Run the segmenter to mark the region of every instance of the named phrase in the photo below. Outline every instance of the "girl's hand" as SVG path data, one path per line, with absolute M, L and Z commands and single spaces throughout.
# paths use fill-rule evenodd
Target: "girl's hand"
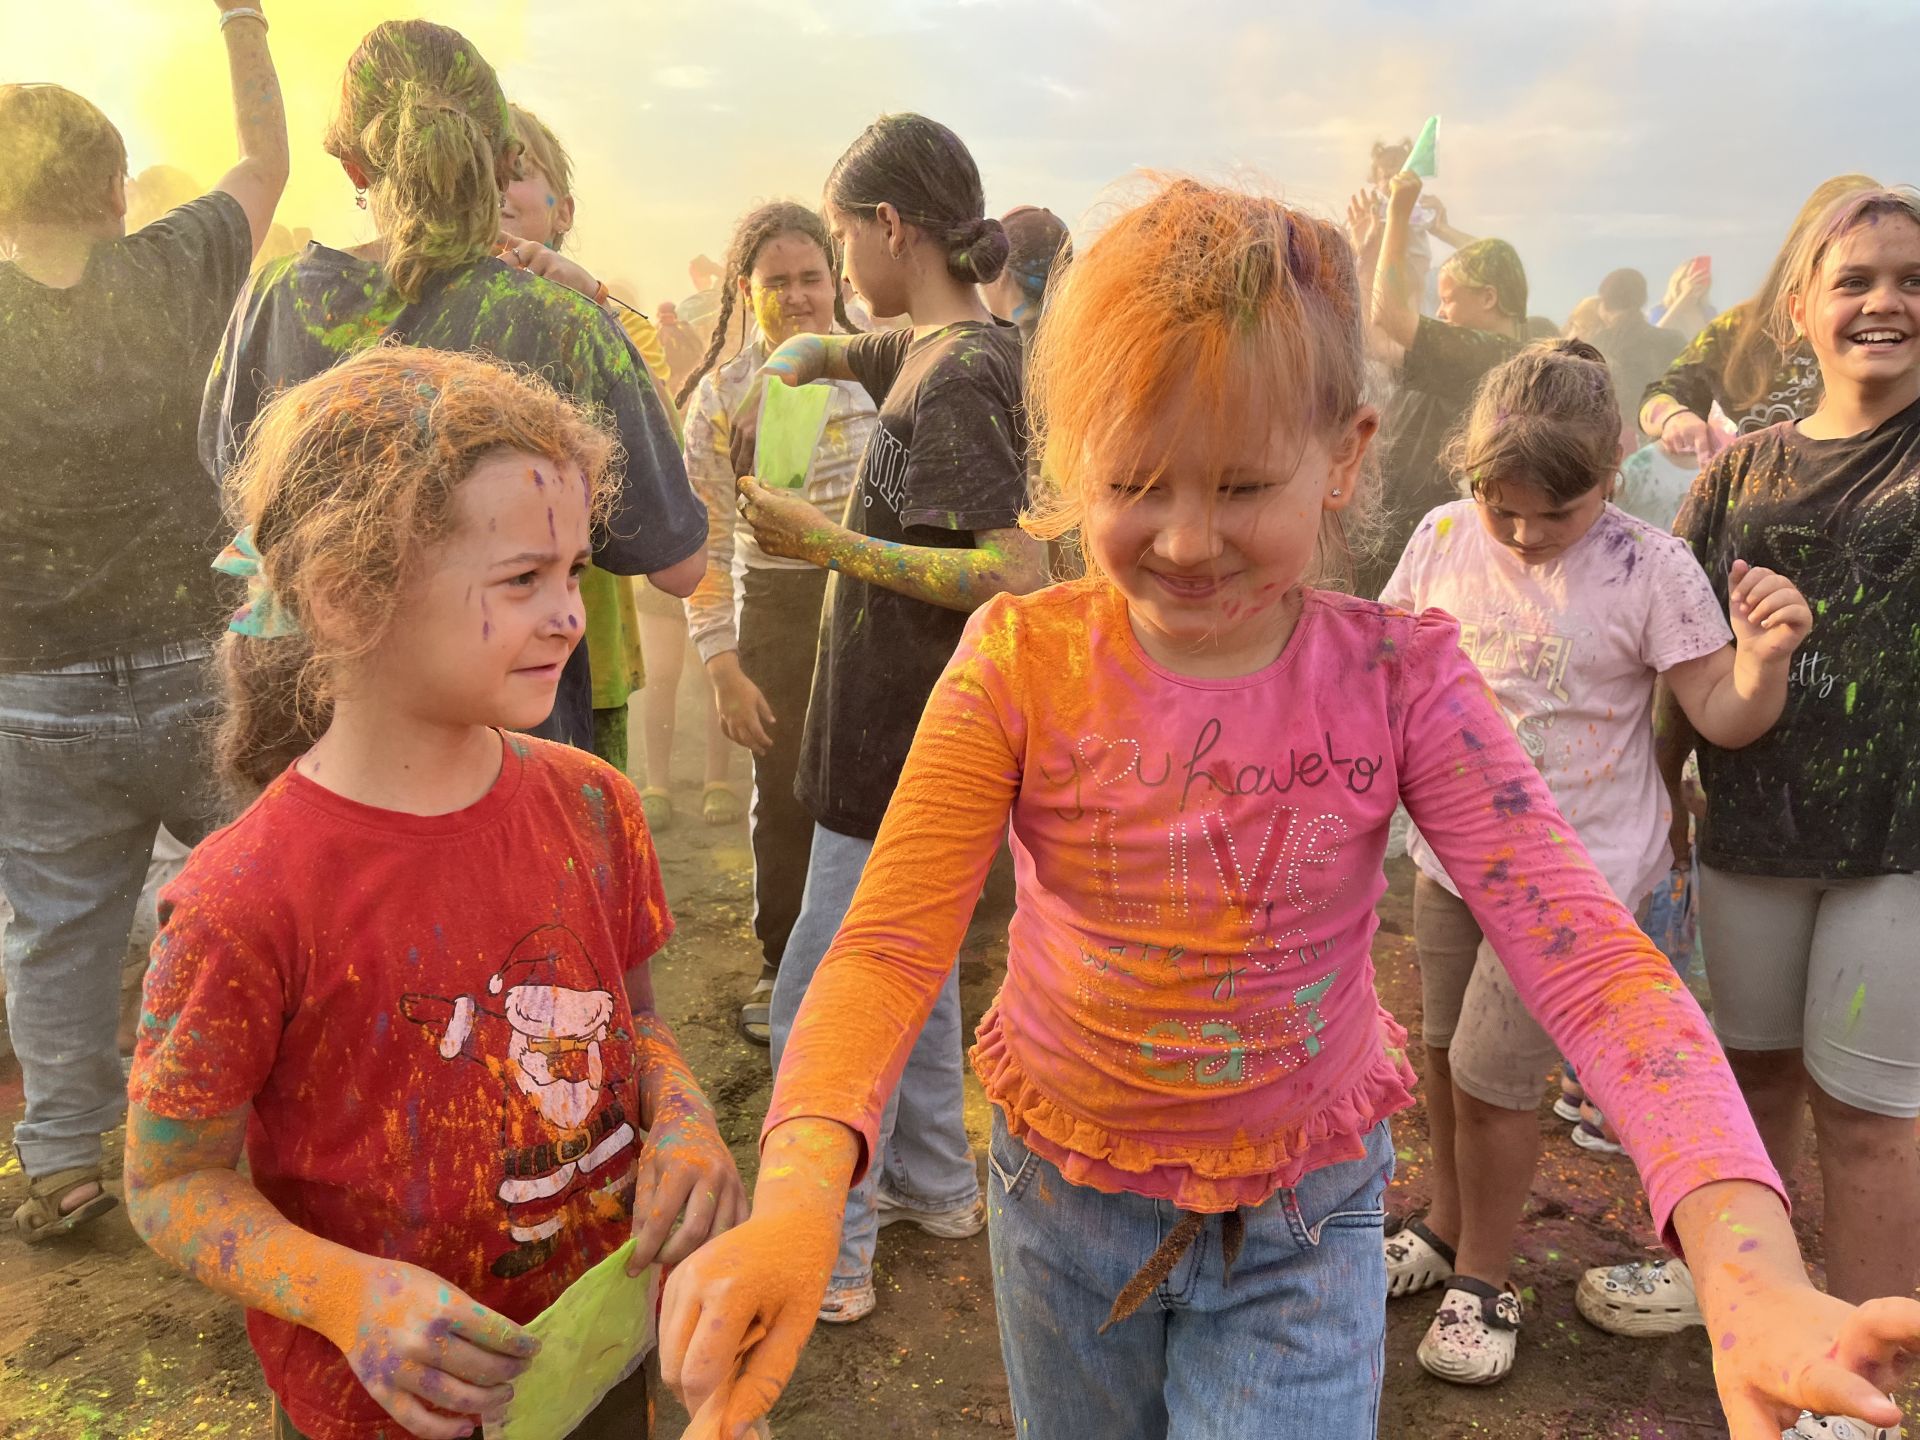
M 786 1385 L 816 1321 L 839 1248 L 845 1189 L 826 1187 L 814 1207 L 756 1216 L 703 1248 L 668 1277 L 660 1324 L 662 1377 L 694 1418 L 684 1440 L 736 1440 L 754 1433 L 753 1422 L 768 1413 Z
M 764 389 L 763 380 L 769 372 L 763 370 L 755 373 L 749 383 L 746 395 L 730 416 L 729 456 L 733 465 L 736 477 L 751 475 L 756 467 L 758 424 L 762 407 Z
M 478 1303 L 450 1283 L 418 1266 L 370 1259 L 364 1275 L 351 1277 L 350 1308 L 323 1332 L 340 1350 L 367 1391 L 395 1421 L 423 1440 L 459 1440 L 471 1432 L 475 1419 L 495 1418 L 512 1397 L 511 1382 L 523 1372 L 540 1343 L 524 1329 Z
M 1423 179 L 1409 171 L 1403 170 L 1394 175 L 1389 183 L 1389 214 L 1396 214 L 1404 220 L 1410 218 L 1422 191 Z
M 1350 198 L 1347 208 L 1347 227 L 1355 251 L 1363 253 L 1377 244 L 1379 238 L 1380 220 L 1376 204 L 1378 191 L 1368 188 L 1357 192 Z
M 709 667 L 709 676 L 714 688 L 721 726 L 728 739 L 760 756 L 765 756 L 774 744 L 770 732 L 777 719 L 760 688 L 743 671 L 736 650 L 715 655 Z
M 768 489 L 750 475 L 742 475 L 736 482 L 740 514 L 752 528 L 758 545 L 769 555 L 818 562 L 824 539 L 839 528 L 821 509 L 792 492 Z
M 502 232 L 498 257 L 507 263 L 562 285 L 590 299 L 596 299 L 599 292 L 599 281 L 582 266 L 537 241 L 522 240 Z
M 1732 568 L 1729 604 L 1730 618 L 1738 650 L 1764 663 L 1780 663 L 1788 659 L 1810 633 L 1813 617 L 1809 603 L 1789 580 L 1767 569 L 1752 567 L 1742 560 L 1736 560 Z
M 691 1113 L 656 1123 L 639 1162 L 633 1228 L 634 1246 L 627 1273 L 637 1275 L 654 1262 L 676 1266 L 710 1240 L 739 1224 L 749 1212 L 744 1187 L 730 1151 L 705 1113 Z
M 1749 1288 L 1722 1322 L 1712 1318 L 1715 1377 L 1732 1440 L 1773 1440 L 1806 1409 L 1818 1414 L 1851 1416 L 1875 1425 L 1898 1425 L 1902 1415 L 1887 1391 L 1896 1381 L 1904 1359 L 1920 1351 L 1920 1303 L 1910 1299 L 1876 1299 L 1856 1308 L 1804 1284 Z
M 1670 415 L 1662 426 L 1658 440 L 1661 449 L 1668 457 L 1681 464 L 1693 463 L 1703 471 L 1727 443 L 1706 421 L 1684 407 Z

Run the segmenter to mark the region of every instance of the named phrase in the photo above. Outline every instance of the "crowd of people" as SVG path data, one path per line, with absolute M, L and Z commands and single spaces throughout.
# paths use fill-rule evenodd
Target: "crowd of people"
M 526 1324 L 625 1245 L 630 1283 L 663 1266 L 659 1366 L 705 1438 L 754 1433 L 816 1326 L 871 1314 L 878 1228 L 987 1239 L 1015 1426 L 1032 1437 L 1182 1436 L 1375 1434 L 1389 1301 L 1438 1295 L 1418 1361 L 1442 1380 L 1488 1385 L 1510 1372 L 1527 1315 L 1511 1273 L 1551 1075 L 1574 1142 L 1632 1158 L 1668 1259 L 1594 1255 L 1576 1298 L 1593 1324 L 1630 1337 L 1704 1326 L 1734 1440 L 1895 1437 L 1900 1356 L 1920 1346 L 1920 781 L 1920 193 L 1848 173 L 1809 196 L 1756 295 L 1715 314 L 1706 256 L 1681 263 L 1656 308 L 1640 271 L 1613 271 L 1562 328 L 1532 313 L 1520 254 L 1454 228 L 1399 145 L 1381 144 L 1341 223 L 1242 190 L 1171 179 L 1078 242 L 1044 206 L 987 215 L 981 174 L 960 136 L 923 115 L 880 117 L 793 200 L 751 209 L 688 300 L 646 313 L 567 250 L 581 207 L 563 137 L 511 98 L 466 37 L 426 20 L 380 24 L 349 58 L 325 146 L 376 231 L 346 250 L 275 226 L 290 146 L 261 5 L 214 0 L 231 68 L 239 158 L 209 192 L 155 169 L 130 186 L 121 134 L 88 100 L 55 85 L 0 85 L 0 856 L 8 1026 L 24 1084 L 16 1242 L 71 1237 L 111 1210 L 103 1141 L 125 1123 L 124 1203 L 153 1250 L 244 1307 L 282 1440 L 463 1437 L 501 1413 L 539 1346 Z M 750 751 L 754 931 L 764 965 L 737 1018 L 775 1067 L 752 1198 L 655 996 L 649 965 L 675 929 L 652 837 L 671 824 L 675 693 L 690 643 L 709 695 L 703 818 L 740 819 L 728 758 Z M 957 949 L 1003 847 L 1015 874 L 1005 979 L 970 1052 L 993 1112 L 984 1190 L 964 1121 Z M 1391 845 L 1414 863 L 1422 1084 L 1370 961 Z M 192 848 L 163 896 L 131 1055 L 116 1038 L 120 965 L 158 833 Z M 1434 1146 L 1431 1206 L 1390 1225 L 1391 1116 L 1423 1103 Z M 1824 1204 L 1825 1289 L 1811 1283 L 1787 1215 L 1810 1115 Z M 576 1434 L 645 1433 L 647 1372 L 629 1355 Z

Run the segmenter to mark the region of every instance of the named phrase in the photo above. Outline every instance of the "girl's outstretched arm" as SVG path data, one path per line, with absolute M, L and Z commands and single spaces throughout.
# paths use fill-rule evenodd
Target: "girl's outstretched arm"
M 793 388 L 822 380 L 845 381 L 858 380 L 846 357 L 851 336 L 804 334 L 792 337 L 774 349 L 759 370 L 751 377 L 745 396 L 731 416 L 729 452 L 736 476 L 751 474 L 754 468 L 759 418 L 765 379 L 771 377 Z
M 1621 1135 L 1644 1180 L 1656 1227 L 1690 1262 L 1715 1348 L 1716 1377 L 1735 1440 L 1772 1440 L 1804 1408 L 1891 1423 L 1895 1408 L 1875 1387 L 1889 1382 L 1898 1354 L 1920 1348 L 1920 1305 L 1904 1299 L 1854 1307 L 1816 1292 L 1806 1280 L 1775 1175 L 1722 1052 L 1697 1004 L 1599 875 L 1476 674 L 1451 639 L 1457 630 L 1429 615 L 1408 650 L 1404 696 L 1402 791 L 1412 817 L 1455 881 L 1527 1006 L 1571 1061 Z M 1441 627 L 1450 655 L 1434 645 Z
M 1016 527 L 978 531 L 972 548 L 907 545 L 856 533 L 793 493 L 771 490 L 745 476 L 737 482 L 741 515 L 752 525 L 758 544 L 769 554 L 799 559 L 943 608 L 971 612 L 999 593 L 1026 594 L 1047 584 L 1045 545 Z
M 957 956 L 1020 783 L 1024 722 L 1013 684 L 992 657 L 1019 654 L 1014 614 L 996 605 L 976 615 L 929 703 L 846 920 L 811 983 L 785 1050 L 763 1136 L 762 1164 L 750 1220 L 696 1252 L 668 1281 L 661 1334 L 663 1373 L 696 1415 L 695 1436 L 733 1438 L 771 1407 L 791 1372 L 827 1289 L 847 1190 L 873 1156 L 881 1113 Z
M 1726 1182 L 1703 1186 L 1684 1197 L 1674 1211 L 1674 1226 L 1689 1261 L 1712 1346 L 1716 1381 L 1732 1440 L 1773 1440 L 1805 1409 L 1821 1414 L 1845 1414 L 1879 1425 L 1899 1424 L 1900 1412 L 1889 1396 L 1902 1357 L 1920 1350 L 1920 1303 L 1909 1298 L 1878 1300 L 1856 1307 L 1818 1291 L 1808 1280 L 1781 1198 L 1769 1189 L 1752 1183 Z
M 1369 350 L 1377 357 L 1397 366 L 1406 349 L 1414 344 L 1420 320 L 1406 268 L 1413 212 L 1422 190 L 1420 178 L 1404 170 L 1390 181 L 1388 205 L 1373 282 Z
M 134 1226 L 153 1249 L 206 1285 L 254 1309 L 314 1330 L 337 1346 L 374 1399 L 400 1424 L 426 1440 L 455 1440 L 469 1433 L 473 1417 L 494 1415 L 511 1397 L 511 1383 L 539 1347 L 534 1337 L 432 1273 L 413 1265 L 369 1256 L 318 1237 L 286 1220 L 235 1167 L 243 1147 L 249 1108 L 208 1120 L 169 1120 L 136 1103 L 130 1106 L 125 1161 L 126 1200 Z
M 1754 742 L 1775 725 L 1785 704 L 1793 654 L 1812 628 L 1811 606 L 1789 580 L 1773 572 L 1736 561 L 1730 577 L 1729 614 L 1736 644 L 1668 669 L 1662 678 L 1697 735 L 1724 749 L 1736 749 Z

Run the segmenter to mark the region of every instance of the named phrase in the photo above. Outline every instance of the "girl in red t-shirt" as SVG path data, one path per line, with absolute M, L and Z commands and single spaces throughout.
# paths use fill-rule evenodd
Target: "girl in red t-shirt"
M 156 1251 L 247 1306 L 249 1332 L 279 1406 L 276 1435 L 338 1440 L 465 1436 L 504 1406 L 537 1344 L 522 1326 L 633 1235 L 629 1273 L 679 1259 L 745 1214 L 738 1173 L 670 1031 L 654 1010 L 647 962 L 673 928 L 638 798 L 625 776 L 587 753 L 509 733 L 541 722 L 582 629 L 579 581 L 611 492 L 609 437 L 543 383 L 464 354 L 386 346 L 286 391 L 259 423 L 228 489 L 246 527 L 218 564 L 250 584 L 220 651 L 227 703 L 218 746 L 224 777 L 253 803 L 201 846 L 164 898 L 133 1074 L 125 1176 L 133 1221 Z M 644 1382 L 634 1374 L 608 1405 L 644 1430 Z

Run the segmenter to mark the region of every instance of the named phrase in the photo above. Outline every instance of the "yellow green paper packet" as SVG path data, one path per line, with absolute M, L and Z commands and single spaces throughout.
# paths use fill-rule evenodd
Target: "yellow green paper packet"
M 540 1339 L 541 1350 L 513 1384 L 514 1393 L 500 1420 L 484 1427 L 485 1440 L 565 1440 L 614 1386 L 629 1376 L 653 1347 L 659 1269 L 652 1266 L 636 1278 L 625 1273 L 634 1246 L 631 1239 L 581 1277 L 525 1328 Z
M 802 489 L 824 426 L 826 415 L 833 393 L 832 385 L 821 381 L 793 388 L 770 376 L 764 383 L 756 446 L 755 479 L 769 488 Z

